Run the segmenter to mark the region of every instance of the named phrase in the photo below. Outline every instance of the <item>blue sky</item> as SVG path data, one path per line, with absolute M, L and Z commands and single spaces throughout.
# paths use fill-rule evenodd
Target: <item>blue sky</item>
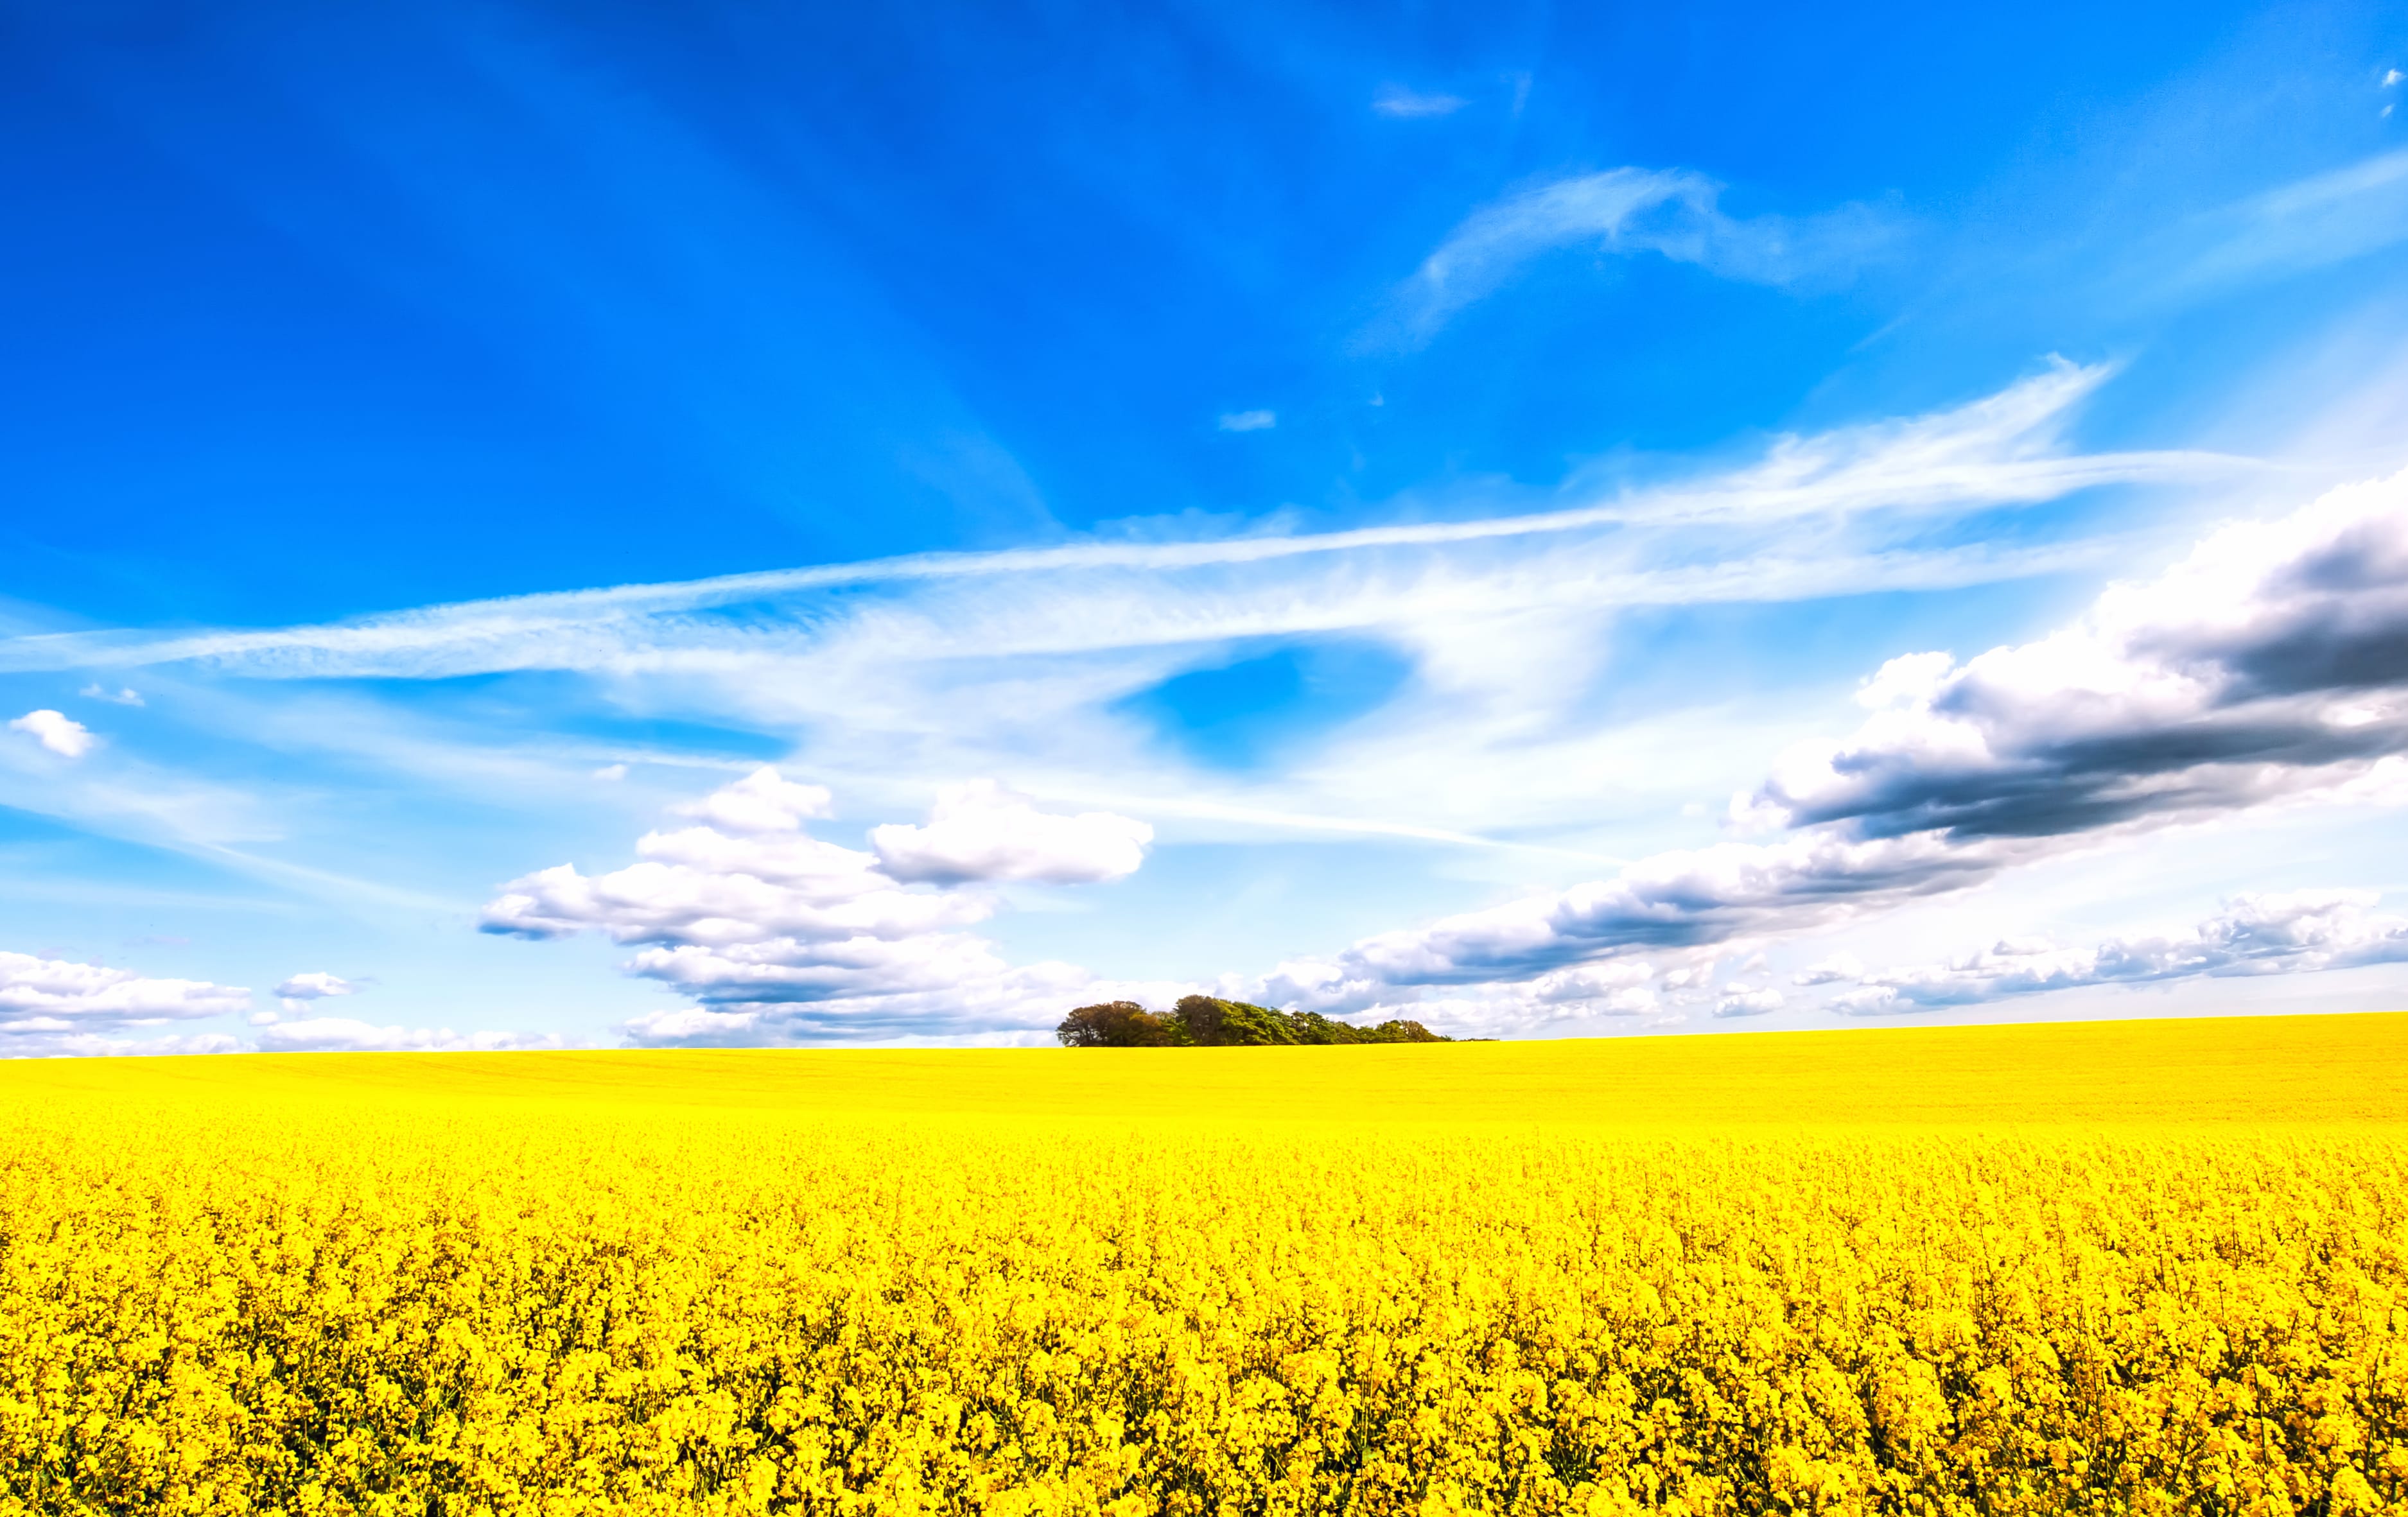
M 1035 1041 L 1074 1003 L 1199 990 L 1506 1038 L 2398 1006 L 2408 999 L 2408 21 L 2377 5 L 1947 7 L 852 7 L 95 4 L 0 7 L 0 1050 L 21 1053 L 608 1042 Z

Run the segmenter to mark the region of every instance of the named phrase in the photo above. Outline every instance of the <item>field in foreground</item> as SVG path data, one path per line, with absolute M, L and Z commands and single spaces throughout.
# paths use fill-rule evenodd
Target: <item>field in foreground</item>
M 2372 1512 L 2408 1508 L 2408 1015 L 1542 1044 L 1277 1050 L 340 1055 L 0 1066 L 0 1511 L 168 1512 L 1036 1511 Z

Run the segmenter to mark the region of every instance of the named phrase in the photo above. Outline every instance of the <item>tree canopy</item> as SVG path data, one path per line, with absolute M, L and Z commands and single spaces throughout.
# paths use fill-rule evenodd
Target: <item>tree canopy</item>
M 1289 1012 L 1260 1006 L 1193 994 L 1181 999 L 1170 1011 L 1157 1013 L 1134 1001 L 1116 1001 L 1075 1008 L 1055 1029 L 1060 1042 L 1067 1047 L 1125 1047 L 1256 1046 L 1442 1042 L 1454 1040 L 1434 1033 L 1416 1021 L 1392 1020 L 1374 1026 L 1359 1026 L 1308 1011 Z

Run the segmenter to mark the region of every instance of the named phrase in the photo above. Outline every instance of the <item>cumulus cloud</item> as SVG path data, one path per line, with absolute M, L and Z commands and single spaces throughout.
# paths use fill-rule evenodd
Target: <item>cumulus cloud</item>
M 774 767 L 767 766 L 675 811 L 705 819 L 705 825 L 646 833 L 636 846 L 644 862 L 598 877 L 584 876 L 572 865 L 558 866 L 513 880 L 483 909 L 482 930 L 534 938 L 560 937 L 593 929 L 623 944 L 720 946 L 765 941 L 835 943 L 857 937 L 892 941 L 968 924 L 991 914 L 993 902 L 982 895 L 909 891 L 869 853 L 810 837 L 801 830 L 806 818 L 826 814 L 830 797 L 824 788 L 786 781 Z
M 595 877 L 565 864 L 512 880 L 483 910 L 483 930 L 541 940 L 592 931 L 639 950 L 623 967 L 690 996 L 695 1006 L 636 1018 L 625 1029 L 641 1042 L 755 1041 L 1051 1024 L 1091 980 L 1068 965 L 1009 966 L 985 940 L 957 930 L 991 916 L 998 902 L 978 885 L 996 880 L 1093 881 L 1123 877 L 1140 866 L 1151 828 L 1104 812 L 1054 816 L 990 780 L 948 789 L 924 824 L 873 828 L 873 854 L 809 837 L 803 822 L 828 812 L 829 794 L 766 767 L 677 811 L 705 824 L 647 834 L 636 844 L 641 862 Z
M 1840 953 L 1829 956 L 1793 976 L 1793 982 L 1803 988 L 1855 980 L 1861 978 L 1866 971 L 1864 964 L 1853 954 Z
M 647 861 L 598 877 L 587 877 L 566 864 L 511 880 L 482 913 L 483 931 L 541 939 L 595 930 L 621 943 L 740 944 L 774 935 L 835 942 L 858 936 L 893 939 L 968 924 L 992 914 L 993 904 L 983 896 L 911 893 L 876 870 L 872 856 L 812 839 L 731 838 L 708 827 L 645 835 L 637 845 Z
M 251 993 L 248 989 L 179 979 L 149 978 L 133 971 L 0 952 L 0 1014 L 20 1018 L 94 1020 L 131 1023 L 206 1017 L 247 1008 Z
M 2337 490 L 2287 518 L 2227 526 L 2155 580 L 2112 586 L 2078 623 L 2039 642 L 1993 650 L 1960 665 L 1945 654 L 1923 653 L 1885 665 L 1861 693 L 1872 714 L 1850 739 L 1796 749 L 1741 809 L 1745 817 L 1792 828 L 1841 823 L 1855 837 L 1937 835 L 1954 842 L 2064 836 L 2122 823 L 2236 809 L 2355 778 L 2408 751 L 2408 475 Z
M 1449 985 L 1440 991 L 1398 987 L 1342 964 L 1291 960 L 1261 978 L 1226 977 L 1216 993 L 1280 1007 L 1364 1021 L 1407 1016 L 1459 1034 L 1481 1035 L 1527 1031 L 1542 1026 L 1603 1019 L 1654 1027 L 1684 1020 L 1677 1007 L 1705 1000 L 1713 965 L 1713 957 L 1689 954 L 1679 967 L 1665 967 L 1652 961 L 1619 959 L 1562 968 L 1518 981 L 1503 979 Z
M 1896 235 L 1889 220 L 1859 205 L 1808 218 L 1732 218 L 1719 208 L 1722 185 L 1691 170 L 1625 167 L 1539 184 L 1476 211 L 1446 236 L 1400 292 L 1400 313 L 1410 338 L 1426 338 L 1455 312 L 1496 290 L 1530 261 L 1555 248 L 1580 244 L 1619 255 L 1651 252 L 1728 279 L 1784 287 L 1844 279 Z
M 1192 987 L 1101 981 L 1076 966 L 1052 961 L 1022 966 L 1008 965 L 982 939 L 954 936 L 882 944 L 800 945 L 774 940 L 727 951 L 647 951 L 628 971 L 662 980 L 693 998 L 695 1004 L 635 1016 L 622 1029 L 638 1043 L 745 1045 L 1001 1032 L 1046 1033 L 1072 1005 L 1125 997 L 1165 1003 Z
M 1273 429 L 1277 423 L 1276 412 L 1268 409 L 1250 409 L 1220 415 L 1218 422 L 1219 429 L 1227 432 L 1241 433 Z
M 1765 1015 L 1781 1009 L 1785 1005 L 1785 997 L 1778 989 L 1767 986 L 1753 988 L 1735 982 L 1727 987 L 1715 1004 L 1713 1014 L 1719 1019 L 1741 1018 Z
M 358 987 L 349 980 L 326 972 L 305 972 L 289 977 L 275 987 L 275 994 L 280 997 L 297 1000 L 309 1000 L 354 994 Z
M 79 692 L 81 697 L 131 707 L 141 707 L 146 704 L 143 697 L 136 691 L 129 687 L 122 687 L 113 694 L 95 681 L 85 686 Z
M 1854 963 L 1827 974 L 1799 975 L 1799 984 L 1851 982 L 1856 987 L 1831 998 L 1832 1009 L 1856 1016 L 1906 1013 L 2101 984 L 2161 982 L 2199 978 L 2291 974 L 2408 961 L 2408 918 L 2374 912 L 2377 892 L 2326 890 L 2241 895 L 2186 932 L 2114 937 L 2086 947 L 2063 947 L 2044 938 L 2009 938 L 1940 963 L 1870 971 Z
M 182 979 L 147 977 L 133 971 L 0 951 L 0 1054 L 57 1053 L 163 1051 L 163 1046 L 122 1047 L 108 1035 L 127 1029 L 247 1011 L 251 993 L 247 989 Z M 212 1052 L 235 1046 L 231 1039 L 203 1039 L 208 1046 L 181 1042 L 174 1052 Z
M 2408 474 L 2333 491 L 2287 517 L 2224 527 L 2156 579 L 2111 586 L 2073 625 L 2034 643 L 1995 649 L 1961 665 L 1945 653 L 1915 654 L 1883 666 L 1860 693 L 1870 714 L 1851 737 L 1792 750 L 1759 788 L 1734 800 L 1735 822 L 1787 836 L 1658 854 L 1627 866 L 1618 877 L 1364 939 L 1329 963 L 1285 966 L 1263 981 L 1267 992 L 1300 1003 L 1381 1008 L 1408 1003 L 1427 987 L 1514 984 L 1622 957 L 1779 937 L 1985 881 L 2005 869 L 2101 836 L 2209 818 L 2293 799 L 2408 795 Z M 1770 989 L 1727 994 L 1716 1014 L 1752 1014 L 1780 1004 Z M 2235 951 L 2230 963 L 2283 969 L 2318 966 L 2309 958 Z M 1870 984 L 1856 1005 L 1917 993 L 1903 982 Z M 1836 983 L 1855 971 L 1844 961 L 1818 966 L 1802 983 Z M 1988 977 L 2013 985 L 2029 966 Z
M 1627 960 L 1553 971 L 1533 980 L 1528 987 L 1530 997 L 1541 1005 L 1577 1009 L 1592 1014 L 1638 1015 L 1656 1010 L 1660 1004 L 1655 985 L 1656 967 L 1645 961 Z
M 889 824 L 873 828 L 868 836 L 884 872 L 896 880 L 952 884 L 983 880 L 1025 880 L 1066 884 L 1110 880 L 1133 873 L 1141 864 L 1154 829 L 1144 823 L 1099 810 L 1067 817 L 1039 811 L 1032 801 L 991 780 L 980 780 L 944 790 L 925 825 Z
M 695 818 L 722 831 L 744 834 L 797 832 L 808 819 L 829 816 L 832 798 L 826 788 L 785 780 L 774 766 L 763 766 L 742 780 L 715 791 L 701 800 L 675 808 L 677 814 Z
M 447 1028 L 409 1028 L 396 1025 L 380 1027 L 358 1020 L 332 1017 L 316 1017 L 294 1021 L 282 1021 L 262 1027 L 255 1036 L 261 1052 L 483 1052 L 563 1046 L 558 1038 L 509 1032 L 476 1032 L 463 1035 Z
M 44 749 L 68 759 L 81 758 L 97 741 L 85 726 L 56 710 L 44 708 L 32 711 L 8 723 L 10 729 L 29 736 Z
M 214 1055 L 240 1052 L 243 1046 L 235 1038 L 222 1034 L 176 1035 L 144 1038 L 118 1038 L 88 1033 L 64 1033 L 32 1037 L 0 1043 L 0 1057 L 113 1057 Z
M 1427 927 L 1384 934 L 1358 942 L 1342 956 L 1340 966 L 1367 983 L 1392 987 L 1517 980 L 1635 950 L 1697 948 L 1834 923 L 1875 904 L 1891 904 L 1979 881 L 2001 867 L 2007 850 L 1960 848 L 1929 835 L 1860 841 L 1827 829 L 1767 844 L 1729 843 L 1656 855 L 1630 866 L 1618 878 L 1442 919 Z
M 296 1014 L 307 1010 L 310 1003 L 322 998 L 353 995 L 361 988 L 352 982 L 326 972 L 305 972 L 289 977 L 274 988 L 285 1014 Z M 280 1020 L 276 1012 L 265 1012 L 251 1018 L 254 1025 L 273 1024 Z

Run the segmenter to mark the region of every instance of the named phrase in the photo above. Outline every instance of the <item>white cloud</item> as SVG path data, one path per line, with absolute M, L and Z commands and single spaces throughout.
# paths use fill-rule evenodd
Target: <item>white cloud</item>
M 1905 1013 L 2101 984 L 2300 973 L 2408 961 L 2408 918 L 2375 913 L 2376 892 L 2327 890 L 2242 895 L 2187 932 L 2113 937 L 2085 948 L 2062 947 L 2042 938 L 2006 939 L 1942 963 L 1880 970 L 1856 966 L 1829 979 L 1859 986 L 1832 998 L 1832 1009 L 1856 1016 Z
M 141 707 L 145 705 L 143 697 L 129 687 L 121 687 L 114 694 L 96 682 L 86 685 L 79 693 L 83 697 L 128 707 Z
M 115 1038 L 93 1034 L 58 1034 L 0 1042 L 0 1057 L 108 1057 L 150 1056 L 173 1057 L 222 1054 L 239 1052 L 243 1046 L 235 1038 L 221 1034 L 200 1034 L 136 1038 Z
M 2400 84 L 2407 76 L 2396 67 L 2386 71 L 2380 82 L 2382 88 L 2388 89 Z
M 380 1027 L 352 1018 L 318 1017 L 298 1021 L 285 1021 L 261 1027 L 255 1036 L 261 1052 L 482 1052 L 562 1046 L 559 1038 L 510 1032 L 474 1032 L 461 1035 L 448 1028 L 408 1028 L 396 1025 Z
M 1226 432 L 1243 433 L 1273 429 L 1277 423 L 1276 412 L 1268 409 L 1251 409 L 1222 414 L 1217 422 L 1219 429 Z
M 1397 83 L 1382 86 L 1372 99 L 1372 109 L 1380 114 L 1401 119 L 1414 119 L 1439 117 L 1452 114 L 1469 103 L 1462 97 L 1446 93 L 1416 92 Z
M 355 995 L 361 987 L 347 980 L 325 972 L 307 972 L 291 976 L 275 987 L 275 994 L 280 997 L 283 1012 L 289 1015 L 308 1011 L 310 1002 L 327 997 Z M 275 1013 L 264 1013 L 251 1019 L 253 1025 L 268 1025 L 280 1020 Z
M 1424 340 L 1456 311 L 1492 293 L 1532 259 L 1554 249 L 1581 243 L 1615 254 L 1651 252 L 1732 279 L 1783 287 L 1845 279 L 1898 235 L 1891 220 L 1859 205 L 1808 218 L 1731 218 L 1718 208 L 1723 186 L 1694 171 L 1622 167 L 1543 183 L 1481 208 L 1452 231 L 1399 293 L 1400 314 L 1409 340 Z
M 1712 960 L 1695 961 L 1685 967 L 1662 972 L 1649 961 L 1617 960 L 1557 969 L 1530 980 L 1464 983 L 1435 993 L 1413 987 L 1396 987 L 1344 965 L 1294 960 L 1259 978 L 1226 977 L 1215 993 L 1290 1009 L 1313 1011 L 1366 1023 L 1407 1017 L 1453 1033 L 1470 1036 L 1526 1031 L 1546 1024 L 1641 1019 L 1651 1027 L 1683 1020 L 1677 1015 L 1664 1016 L 1667 1000 L 1695 1001 L 1694 986 L 1712 969 Z
M 1654 966 L 1643 961 L 1626 960 L 1553 971 L 1540 977 L 1528 986 L 1533 999 L 1545 1004 L 1608 1008 L 1612 1014 L 1633 1014 L 1655 1008 L 1655 993 L 1649 983 L 1655 977 Z
M 275 987 L 275 995 L 287 999 L 306 1000 L 355 994 L 358 987 L 351 981 L 326 972 L 307 972 L 291 976 Z
M 1751 988 L 1735 982 L 1726 988 L 1726 993 L 1716 1001 L 1713 1015 L 1719 1019 L 1743 1018 L 1764 1015 L 1780 1010 L 1786 1002 L 1783 993 L 1772 987 Z
M 628 772 L 628 766 L 624 763 L 615 763 L 595 768 L 591 775 L 595 779 L 609 781 L 616 781 L 624 780 Z
M 1378 1006 L 1389 988 L 1368 977 L 1349 974 L 1343 966 L 1313 960 L 1286 961 L 1254 981 L 1238 981 L 1223 988 L 1226 994 L 1260 1004 L 1328 1015 L 1345 1015 Z
M 1768 844 L 1731 843 L 1659 854 L 1632 865 L 1615 879 L 1442 919 L 1427 927 L 1381 935 L 1354 944 L 1340 960 L 1350 977 L 1383 986 L 1437 985 L 1519 980 L 1633 951 L 1697 948 L 1833 923 L 1864 910 L 1986 880 L 2007 861 L 2005 849 L 1961 849 L 1930 836 L 1857 841 L 1825 830 Z
M 1656 854 L 1601 880 L 1360 940 L 1332 963 L 1275 973 L 1276 992 L 1363 1007 L 1409 1000 L 1415 988 L 1518 982 L 1642 952 L 1690 950 L 1790 934 L 1974 884 L 2094 837 L 2201 819 L 2301 797 L 2408 797 L 2408 473 L 2331 492 L 2286 517 L 2224 527 L 2156 579 L 2111 586 L 2074 625 L 2034 643 L 1994 650 L 1960 665 L 1945 655 L 1917 654 L 1887 664 L 1861 691 L 1871 713 L 1852 738 L 1793 749 L 1757 790 L 1734 801 L 1736 820 L 1789 836 Z M 1727 995 L 1718 1016 L 1771 1009 L 1770 990 Z M 1833 965 L 1799 977 L 1809 985 L 1841 978 Z
M 0 1055 L 165 1051 L 150 1043 L 125 1048 L 105 1035 L 123 1029 L 241 1012 L 250 1009 L 250 990 L 183 979 L 146 977 L 136 972 L 0 951 Z M 218 1043 L 203 1039 L 208 1045 L 178 1043 L 173 1052 L 214 1052 Z
M 1793 977 L 1793 983 L 1804 987 L 1853 981 L 1860 979 L 1866 972 L 1864 964 L 1854 955 L 1843 952 L 1832 955 L 1809 966 Z
M 510 881 L 484 910 L 481 925 L 488 932 L 544 939 L 596 929 L 619 943 L 739 943 L 777 937 L 835 943 L 858 936 L 887 937 L 914 936 L 982 920 L 994 909 L 986 897 L 906 892 L 896 882 L 869 871 L 869 857 L 826 844 L 811 843 L 810 851 L 829 855 L 826 860 L 794 858 L 791 872 L 780 876 L 776 851 L 741 846 L 752 839 L 728 839 L 693 828 L 678 835 L 649 834 L 638 842 L 639 852 L 672 846 L 693 856 L 711 855 L 713 862 L 701 864 L 646 862 L 590 879 L 565 864 Z M 860 861 L 859 873 L 846 873 L 840 854 Z M 810 872 L 824 861 L 826 873 Z
M 68 759 L 81 758 L 93 745 L 96 740 L 86 727 L 56 710 L 44 708 L 32 711 L 8 723 L 9 729 L 29 735 L 45 749 Z
M 1066 965 L 1008 966 L 985 940 L 957 931 L 993 913 L 995 896 L 960 886 L 1001 879 L 1068 882 L 1118 878 L 1138 867 L 1150 828 L 1101 812 L 1053 817 L 991 781 L 949 789 L 924 825 L 873 828 L 874 855 L 809 837 L 802 819 L 827 812 L 829 794 L 766 768 L 678 810 L 709 824 L 645 835 L 636 845 L 644 861 L 593 878 L 566 864 L 512 880 L 483 912 L 483 930 L 537 939 L 592 931 L 640 949 L 623 968 L 689 995 L 699 1005 L 635 1018 L 624 1030 L 641 1042 L 771 1041 L 1052 1025 L 1092 984 L 1086 973 Z
M 871 829 L 868 837 L 885 873 L 897 880 L 955 884 L 979 880 L 1025 880 L 1062 884 L 1103 881 L 1125 877 L 1140 867 L 1154 831 L 1147 823 L 1099 810 L 1066 816 L 1039 812 L 1032 802 L 990 780 L 948 788 L 939 798 L 925 825 L 887 824 Z
M 807 819 L 828 816 L 832 799 L 829 792 L 823 787 L 786 781 L 773 766 L 764 766 L 741 780 L 714 791 L 703 800 L 676 808 L 678 814 L 695 818 L 725 831 L 743 833 L 790 832 L 798 830 Z
M 91 1020 L 130 1023 L 206 1017 L 247 1009 L 251 993 L 248 989 L 179 979 L 148 978 L 134 971 L 0 952 L 0 1017 Z
M 860 938 L 829 944 L 777 939 L 717 950 L 695 947 L 647 950 L 629 964 L 629 971 L 670 985 L 699 1004 L 635 1017 L 623 1029 L 638 1042 L 772 1042 L 954 1034 L 1002 1029 L 1049 1030 L 1076 1004 L 1133 995 L 1158 1002 L 1175 998 L 1180 989 L 1129 988 L 1098 982 L 1082 969 L 1057 961 L 1017 966 L 1006 964 L 984 940 L 963 935 L 929 935 L 892 941 Z

